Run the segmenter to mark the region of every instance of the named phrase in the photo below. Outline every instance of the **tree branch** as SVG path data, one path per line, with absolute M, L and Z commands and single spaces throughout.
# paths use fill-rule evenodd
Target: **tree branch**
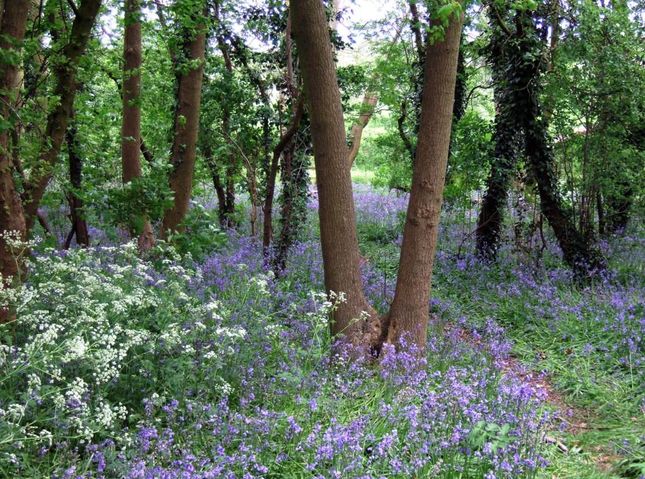
M 348 158 L 348 162 L 351 167 L 357 157 L 361 143 L 363 130 L 369 122 L 374 112 L 378 99 L 377 93 L 366 91 L 361 107 L 360 115 L 352 127 L 350 134 L 350 142 L 351 146 L 349 150 Z

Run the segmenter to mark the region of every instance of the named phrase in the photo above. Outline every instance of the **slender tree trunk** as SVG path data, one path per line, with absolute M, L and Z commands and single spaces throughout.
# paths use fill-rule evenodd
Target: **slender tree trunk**
M 258 205 L 258 189 L 256 171 L 254 167 L 249 167 L 253 165 L 248 165 L 246 170 L 247 184 L 251 202 L 250 209 L 251 209 L 249 217 L 250 223 L 250 233 L 252 237 L 255 237 L 257 233 Z
M 426 342 L 432 274 L 448 155 L 453 112 L 456 76 L 462 20 L 461 16 L 451 20 L 445 32 L 445 38 L 426 47 L 425 69 L 418 146 L 413 171 L 413 181 L 404 229 L 400 263 L 395 295 L 387 321 L 387 341 L 398 345 L 402 340 L 411 341 L 424 351 Z
M 292 144 L 285 152 L 283 158 L 283 169 L 282 174 L 283 186 L 282 191 L 281 230 L 277 245 L 276 255 L 274 261 L 274 270 L 277 274 L 283 271 L 286 265 L 289 251 L 298 237 L 298 233 L 306 218 L 306 201 L 308 193 L 308 187 L 310 182 L 307 170 L 308 165 L 307 156 L 300 152 L 296 151 L 296 147 Z
M 177 86 L 177 93 L 174 123 L 174 135 L 171 153 L 171 162 L 173 169 L 170 175 L 170 187 L 174 194 L 174 203 L 172 208 L 166 211 L 162 224 L 162 231 L 165 236 L 169 232 L 179 230 L 188 210 L 191 195 L 196 153 L 196 148 L 199 126 L 199 119 L 205 50 L 206 31 L 204 10 L 206 5 L 199 1 L 199 5 L 193 15 L 196 20 L 201 17 L 202 21 L 197 22 L 199 26 L 195 32 L 184 30 L 182 40 L 182 56 L 185 60 L 176 66 Z
M 599 236 L 603 237 L 606 233 L 606 228 L 604 208 L 602 193 L 599 187 L 596 193 L 596 202 L 598 218 L 598 232 Z
M 37 218 L 37 209 L 53 173 L 54 167 L 60 152 L 71 113 L 76 92 L 76 77 L 79 61 L 86 49 L 102 0 L 83 0 L 78 7 L 73 23 L 69 40 L 63 49 L 61 58 L 53 69 L 56 80 L 54 95 L 58 98 L 58 102 L 48 116 L 45 139 L 39 158 L 38 169 L 34 172 L 34 176 L 25 189 L 25 199 L 24 206 L 28 232 Z
M 333 313 L 330 332 L 336 337 L 343 335 L 347 341 L 363 344 L 367 335 L 374 339 L 379 335 L 377 315 L 365 298 L 361 282 L 359 254 L 351 176 L 341 102 L 329 34 L 322 2 L 318 0 L 293 0 L 291 4 L 294 34 L 297 42 L 306 98 L 310 114 L 318 194 L 322 252 L 323 256 L 325 285 L 328 292 L 343 293 L 347 298 Z
M 266 256 L 273 237 L 273 219 L 272 217 L 275 192 L 275 185 L 279 164 L 280 157 L 285 149 L 290 143 L 297 132 L 304 112 L 304 95 L 301 93 L 297 101 L 291 123 L 280 139 L 274 149 L 270 166 L 268 173 L 267 180 L 266 194 L 263 209 L 264 220 L 263 227 L 263 249 Z
M 25 7 L 23 0 L 4 0 L 1 11 L 2 17 L 0 24 L 0 50 L 2 54 L 0 61 L 0 111 L 4 125 L 0 130 L 0 235 L 8 231 L 16 232 L 18 239 L 22 240 L 26 238 L 26 223 L 22 204 L 13 179 L 13 163 L 9 139 L 9 129 L 6 125 L 11 125 L 12 106 L 18 94 L 19 68 L 17 61 L 17 54 L 22 46 L 22 42 L 24 38 L 29 9 Z M 0 236 L 0 289 L 12 286 L 19 275 L 20 267 L 4 237 Z M 13 316 L 9 309 L 0 305 L 0 323 L 12 320 Z
M 272 157 L 267 169 L 266 192 L 263 207 L 263 253 L 267 258 L 273 237 L 273 205 L 275 193 L 275 184 L 279 166 L 280 157 L 298 130 L 304 111 L 304 97 L 302 92 L 297 99 L 297 102 L 293 108 L 294 112 L 289 126 L 278 142 L 278 144 L 274 147 Z M 285 42 L 286 74 L 285 78 L 288 94 L 292 101 L 296 101 L 296 90 L 294 84 L 293 59 L 292 56 L 292 12 L 289 7 L 285 32 Z
M 491 165 L 491 170 L 481 208 L 476 233 L 476 251 L 480 257 L 489 260 L 495 260 L 499 244 L 503 216 L 510 182 L 516 167 L 517 159 L 517 150 L 516 141 L 521 132 L 516 126 L 516 122 L 512 114 L 512 106 L 507 103 L 513 99 L 509 91 L 500 91 L 496 94 L 497 108 L 495 122 L 495 130 L 493 140 L 495 145 L 494 156 Z M 500 90 L 509 87 L 499 86 Z
M 213 183 L 214 188 L 218 199 L 218 215 L 220 226 L 223 228 L 227 228 L 228 224 L 226 216 L 227 206 L 226 207 L 227 200 L 225 187 L 222 183 L 221 178 L 217 170 L 217 166 L 214 164 L 214 160 L 209 161 L 209 167 L 211 171 L 211 175 Z
M 410 27 L 414 35 L 416 51 L 417 51 L 417 57 L 419 62 L 422 62 L 425 56 L 425 51 L 426 47 L 424 39 L 421 30 L 421 21 L 417 6 L 416 0 L 409 0 L 408 2 L 410 10 L 411 18 Z
M 121 150 L 122 154 L 122 179 L 125 184 L 142 176 L 140 156 L 148 151 L 141 137 L 141 108 L 140 104 L 141 84 L 142 51 L 141 28 L 141 0 L 125 0 L 124 19 L 125 26 L 124 37 L 124 61 L 122 99 L 123 103 L 122 132 Z M 138 235 L 138 244 L 141 251 L 150 250 L 154 245 L 155 241 L 153 229 L 147 217 L 143 216 L 137 229 L 134 225 L 130 225 L 130 232 L 133 236 Z
M 536 109 L 528 115 L 526 127 L 526 149 L 530 167 L 537 184 L 541 202 L 541 209 L 553 229 L 563 254 L 565 262 L 571 266 L 577 276 L 582 277 L 587 276 L 590 271 L 604 269 L 605 265 L 600 255 L 583 235 L 577 230 L 562 204 L 558 192 L 551 151 L 547 142 L 547 134 L 545 126 L 541 124 Z
M 630 216 L 630 212 L 633 202 L 634 190 L 628 180 L 621 180 L 614 186 L 614 190 L 608 195 L 606 200 L 607 208 L 607 226 L 608 232 L 615 234 L 623 234 L 629 222 Z
M 274 261 L 274 270 L 276 274 L 282 272 L 286 264 L 287 255 L 292 239 L 294 226 L 293 217 L 295 185 L 293 175 L 293 163 L 295 151 L 294 145 L 292 144 L 283 152 L 282 159 L 281 178 L 282 182 L 281 197 L 281 213 L 280 217 L 281 229 L 277 242 L 277 246 Z
M 71 189 L 68 195 L 68 201 L 70 205 L 70 218 L 72 225 L 72 231 L 76 237 L 76 241 L 79 246 L 90 247 L 90 241 L 89 234 L 84 212 L 82 199 L 76 193 L 82 189 L 82 173 L 83 163 L 79 153 L 79 146 L 77 136 L 77 129 L 74 123 L 72 114 L 71 123 L 66 133 L 66 138 L 68 155 L 69 173 Z M 64 246 L 67 250 L 71 245 L 71 240 L 72 234 Z
M 536 56 L 527 57 L 526 53 L 535 53 L 540 46 L 535 40 L 538 36 L 534 22 L 529 12 L 517 12 L 515 19 L 516 29 L 520 43 L 512 70 L 508 72 L 509 77 L 519 78 L 526 86 L 524 90 L 515 96 L 515 117 L 524 131 L 525 149 L 529 167 L 536 182 L 543 213 L 553 230 L 563 253 L 564 260 L 572 269 L 578 278 L 586 278 L 590 272 L 605 268 L 605 263 L 600 253 L 594 246 L 575 226 L 569 212 L 562 203 L 558 189 L 553 157 L 545 119 L 542 114 L 539 95 L 540 91 L 540 57 Z
M 235 170 L 234 166 L 229 164 L 229 165 L 226 169 L 226 191 L 225 189 L 226 200 L 224 214 L 228 228 L 236 228 L 235 209 L 235 203 L 236 199 L 235 192 Z M 235 160 L 235 156 L 232 152 L 229 160 L 234 161 Z
M 371 119 L 378 101 L 378 96 L 373 92 L 367 91 L 365 94 L 358 117 L 352 126 L 349 137 L 350 143 L 350 150 L 348 155 L 350 167 L 352 166 L 360 150 L 363 131 Z

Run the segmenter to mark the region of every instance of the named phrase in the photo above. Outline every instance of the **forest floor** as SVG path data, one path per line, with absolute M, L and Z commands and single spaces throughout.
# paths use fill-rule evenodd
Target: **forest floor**
M 461 207 L 444 216 L 433 283 L 433 307 L 443 320 L 460 330 L 466 341 L 474 341 L 470 332 L 473 326 L 492 319 L 505 328 L 505 335 L 513 344 L 510 354 L 499 366 L 545 392 L 546 401 L 555 412 L 554 428 L 546 439 L 555 446 L 550 449 L 547 477 L 605 479 L 645 477 L 645 379 L 643 366 L 645 322 L 645 235 L 640 225 L 628 235 L 604 240 L 601 245 L 611 264 L 610 277 L 602 278 L 585 287 L 576 286 L 561 261 L 553 240 L 545 252 L 539 256 L 531 252 L 530 243 L 537 244 L 538 238 L 517 238 L 508 230 L 497 266 L 482 265 L 472 254 L 474 247 L 469 234 L 475 227 L 476 211 Z M 369 188 L 358 186 L 364 190 L 357 197 L 362 252 L 393 285 L 401 226 L 377 211 L 398 211 L 401 219 L 404 202 L 389 195 L 379 199 Z
M 20 326 L 2 335 L 0 382 L 0 477 L 87 479 L 114 477 L 132 479 L 279 478 L 385 478 L 434 477 L 444 479 L 639 479 L 645 474 L 644 399 L 645 235 L 641 229 L 601 242 L 612 272 L 584 286 L 575 283 L 552 241 L 538 258 L 529 246 L 534 237 L 517 238 L 507 233 L 496 265 L 481 263 L 472 253 L 472 232 L 477 205 L 446 205 L 442 219 L 430 307 L 433 315 L 426 356 L 386 349 L 378 365 L 330 358 L 329 314 L 333 306 L 324 293 L 315 194 L 312 190 L 307 217 L 285 269 L 278 277 L 268 271 L 259 241 L 243 233 L 246 226 L 224 232 L 213 228 L 217 213 L 209 207 L 193 208 L 189 233 L 175 237 L 175 248 L 160 245 L 148 258 L 138 257 L 135 245 L 123 245 L 117 231 L 90 231 L 96 248 L 65 251 L 37 245 L 27 284 L 16 295 Z M 355 198 L 366 295 L 378 311 L 385 311 L 393 296 L 406 197 L 357 183 Z M 64 237 L 68 219 L 51 214 L 51 224 Z

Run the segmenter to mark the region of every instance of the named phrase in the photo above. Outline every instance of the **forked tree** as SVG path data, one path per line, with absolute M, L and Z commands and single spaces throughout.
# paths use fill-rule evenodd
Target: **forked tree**
M 583 279 L 607 267 L 604 260 L 593 242 L 593 238 L 585 236 L 576 226 L 560 194 L 548 130 L 547 120 L 543 112 L 540 96 L 542 86 L 541 75 L 544 52 L 544 42 L 538 28 L 534 11 L 523 9 L 513 10 L 509 8 L 506 16 L 514 21 L 512 25 L 507 25 L 503 15 L 497 9 L 496 4 L 491 2 L 488 7 L 493 33 L 492 52 L 494 76 L 498 83 L 495 139 L 496 143 L 495 158 L 479 220 L 477 243 L 480 256 L 494 258 L 501 227 L 501 217 L 510 179 L 515 168 L 516 152 L 515 137 L 523 132 L 523 148 L 527 161 L 527 166 L 536 184 L 542 212 L 552 228 L 566 262 L 578 278 Z
M 384 342 L 400 344 L 403 337 L 420 348 L 425 348 L 429 315 L 430 290 L 449 146 L 460 35 L 463 15 L 461 3 L 452 2 L 435 11 L 430 28 L 430 40 L 426 50 L 425 70 L 418 143 L 414 165 L 411 193 L 407 211 L 395 297 L 388 314 L 380 318 L 366 299 L 361 280 L 355 210 L 352 192 L 351 169 L 336 70 L 324 8 L 321 0 L 293 0 L 291 4 L 294 30 L 310 117 L 314 151 L 325 284 L 326 290 L 346 294 L 346 300 L 334 311 L 331 326 L 331 333 L 349 343 L 378 351 Z

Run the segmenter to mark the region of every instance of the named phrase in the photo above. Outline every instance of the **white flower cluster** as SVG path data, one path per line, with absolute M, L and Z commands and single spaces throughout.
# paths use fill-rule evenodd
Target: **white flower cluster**
M 110 430 L 129 414 L 123 404 L 109 402 L 109 385 L 116 382 L 125 369 L 135 348 L 156 348 L 158 333 L 154 332 L 153 319 L 159 310 L 173 312 L 180 290 L 185 296 L 188 281 L 199 278 L 199 273 L 169 263 L 165 272 L 168 288 L 159 288 L 153 283 L 160 274 L 137 256 L 136 245 L 128 244 L 121 247 L 70 251 L 62 257 L 52 250 L 31 259 L 29 282 L 17 288 L 0 290 L 0 302 L 12 301 L 17 313 L 17 322 L 9 326 L 0 326 L 0 337 L 11 338 L 9 343 L 0 343 L 0 381 L 3 385 L 0 395 L 0 404 L 4 404 L 1 421 L 11 426 L 0 430 L 0 444 L 19 445 L 26 441 L 50 442 L 57 426 L 65 431 L 64 435 L 89 440 L 99 431 Z M 17 247 L 33 247 L 29 245 L 15 243 Z M 9 328 L 20 336 L 15 339 Z

